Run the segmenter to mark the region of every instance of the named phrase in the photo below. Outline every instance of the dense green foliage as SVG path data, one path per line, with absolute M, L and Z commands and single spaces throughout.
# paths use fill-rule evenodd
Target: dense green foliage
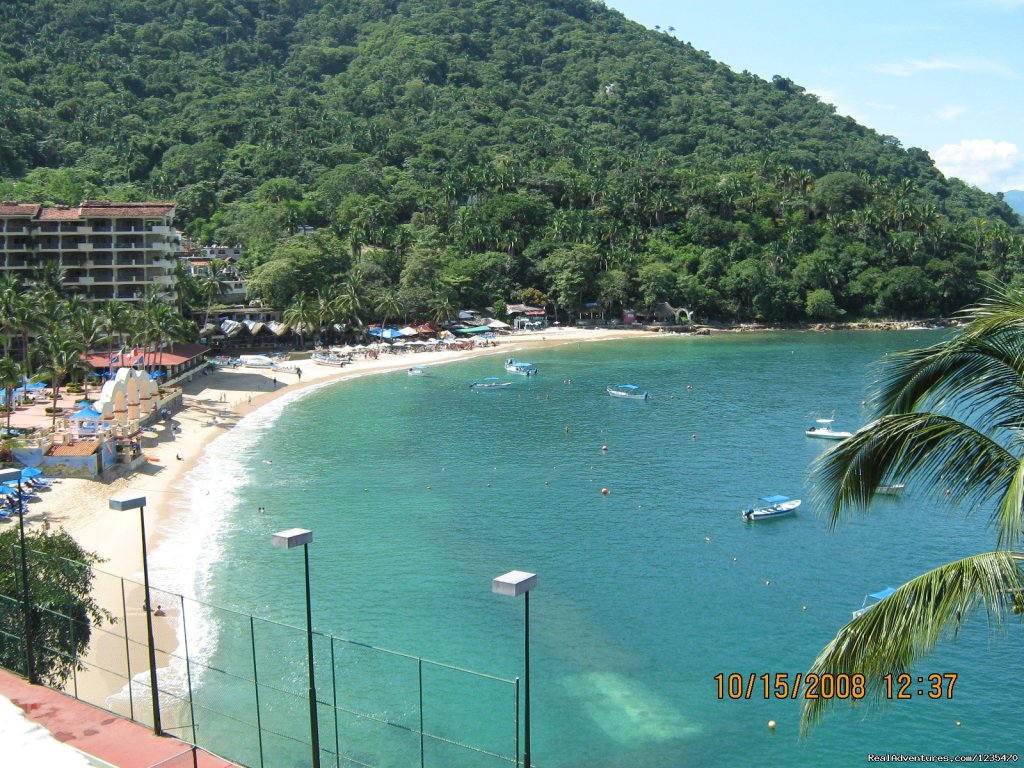
M 112 619 L 90 596 L 92 577 L 91 566 L 98 561 L 95 555 L 83 550 L 66 531 L 50 533 L 26 533 L 26 558 L 30 596 L 34 665 L 38 679 L 48 685 L 60 688 L 79 665 L 78 659 L 88 646 L 92 628 Z M 9 527 L 0 534 L 0 666 L 25 673 L 25 654 L 19 529 Z
M 813 318 L 945 315 L 978 297 L 981 272 L 1012 282 L 1024 253 L 1019 222 L 1002 201 L 939 174 L 927 154 L 857 125 L 783 76 L 768 81 L 729 69 L 668 34 L 651 32 L 590 0 L 10 0 L 0 40 L 0 197 L 73 203 L 87 197 L 176 199 L 179 223 L 202 240 L 245 244 L 254 297 L 282 306 L 317 290 L 336 295 L 353 276 L 368 297 L 392 296 L 406 318 L 438 314 L 438 304 L 482 306 L 533 298 L 572 312 L 592 300 L 611 310 L 666 301 L 714 318 L 779 322 Z

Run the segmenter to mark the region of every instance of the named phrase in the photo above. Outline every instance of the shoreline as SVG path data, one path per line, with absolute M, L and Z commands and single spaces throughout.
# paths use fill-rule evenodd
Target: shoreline
M 119 491 L 133 491 L 146 496 L 144 514 L 152 599 L 161 610 L 153 620 L 157 667 L 162 676 L 180 663 L 182 623 L 177 595 L 194 598 L 195 571 L 182 562 L 172 574 L 155 554 L 165 542 L 173 540 L 177 522 L 191 509 L 192 484 L 188 480 L 212 441 L 233 429 L 239 422 L 281 398 L 356 378 L 402 370 L 416 365 L 435 366 L 491 355 L 513 356 L 519 350 L 619 339 L 664 339 L 678 334 L 646 333 L 628 329 L 555 329 L 500 337 L 496 345 L 465 350 L 391 354 L 357 360 L 341 368 L 322 366 L 309 359 L 290 362 L 302 375 L 253 368 L 217 369 L 183 383 L 182 407 L 167 421 L 146 428 L 139 440 L 148 463 L 104 479 L 60 479 L 25 510 L 26 527 L 38 530 L 47 523 L 70 534 L 83 548 L 101 558 L 94 570 L 92 597 L 118 620 L 95 631 L 83 661 L 95 671 L 78 677 L 79 696 L 128 717 L 131 712 L 123 681 L 130 671 L 136 719 L 146 720 L 148 710 L 148 665 L 145 619 L 140 514 L 109 511 L 108 498 Z

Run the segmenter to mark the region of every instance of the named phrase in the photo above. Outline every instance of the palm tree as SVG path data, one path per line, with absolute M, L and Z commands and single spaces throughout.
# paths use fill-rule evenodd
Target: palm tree
M 970 614 L 981 606 L 993 625 L 1024 606 L 1024 551 L 1017 550 L 1024 528 L 1024 444 L 1020 439 L 1024 423 L 1024 290 L 993 286 L 993 296 L 963 313 L 967 324 L 954 336 L 931 347 L 895 355 L 885 370 L 875 401 L 879 417 L 817 459 L 811 470 L 821 495 L 829 504 L 829 526 L 835 527 L 846 510 L 868 508 L 881 483 L 915 481 L 939 503 L 957 500 L 970 508 L 989 508 L 998 531 L 996 550 L 940 566 L 904 584 L 896 592 L 844 626 L 813 662 L 810 673 L 856 673 L 865 675 L 868 694 L 883 697 L 884 675 L 905 672 L 944 636 L 955 632 Z M 803 732 L 820 719 L 832 701 L 808 699 L 803 707 Z
M 398 293 L 393 287 L 385 287 L 380 290 L 376 296 L 375 307 L 376 312 L 380 313 L 382 317 L 381 324 L 382 329 L 387 326 L 387 320 L 391 317 L 398 317 L 402 314 L 403 306 Z
M 5 356 L 0 359 L 0 386 L 5 392 L 3 404 L 6 410 L 6 427 L 9 432 L 11 417 L 13 409 L 14 389 L 22 385 L 24 381 L 24 372 L 21 365 L 11 357 Z
M 40 369 L 50 374 L 52 391 L 52 426 L 55 427 L 57 415 L 57 405 L 60 387 L 71 374 L 83 370 L 90 370 L 84 360 L 83 355 L 85 351 L 80 340 L 72 336 L 62 336 L 58 334 L 47 338 L 42 351 L 44 362 Z
M 364 312 L 367 302 L 366 292 L 362 272 L 358 269 L 352 269 L 341 287 L 338 297 L 343 312 L 353 320 L 353 325 L 362 332 L 363 324 L 360 315 Z
M 304 335 L 307 328 L 316 328 L 318 323 L 317 308 L 308 296 L 303 292 L 299 292 L 294 296 L 290 305 L 283 313 L 283 320 L 294 329 L 299 337 L 300 345 L 304 345 Z

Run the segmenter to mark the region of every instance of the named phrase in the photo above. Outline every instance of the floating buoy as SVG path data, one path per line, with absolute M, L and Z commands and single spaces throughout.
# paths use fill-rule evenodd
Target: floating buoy
M 364 487 L 362 490 L 364 491 L 362 492 L 367 492 L 368 490 L 369 489 Z
M 951 491 L 951 490 L 947 488 L 945 491 L 945 495 L 950 495 Z
M 602 445 L 601 450 L 606 452 L 608 450 L 608 446 L 606 445 Z
M 545 485 L 549 485 L 550 481 L 546 480 L 544 482 Z
M 955 723 L 956 727 L 961 727 L 962 725 L 961 721 L 959 720 L 958 719 Z
M 803 611 L 807 611 L 807 609 L 808 609 L 806 605 L 803 605 L 802 608 Z
M 770 580 L 766 579 L 765 580 L 764 582 L 766 586 L 770 586 L 771 583 Z
M 771 730 L 775 730 L 777 726 L 777 724 L 775 720 L 769 720 L 768 724 L 768 728 Z
M 609 490 L 606 488 L 602 488 L 601 490 L 601 494 L 603 495 L 607 495 L 609 494 Z
M 432 486 L 430 485 L 428 485 L 426 486 L 427 490 L 433 489 L 432 488 Z
M 710 536 L 705 536 L 705 542 L 710 543 L 712 540 Z

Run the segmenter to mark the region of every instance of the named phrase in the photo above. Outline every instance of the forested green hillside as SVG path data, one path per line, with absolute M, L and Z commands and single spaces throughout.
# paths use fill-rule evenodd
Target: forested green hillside
M 594 301 L 611 311 L 668 301 L 706 318 L 771 321 L 948 314 L 979 295 L 981 276 L 1012 280 L 1024 255 L 1020 225 L 1004 202 L 940 174 L 925 153 L 858 125 L 781 75 L 770 82 L 735 72 L 668 34 L 649 31 L 590 0 L 6 0 L 0 41 L 0 197 L 74 204 L 85 198 L 176 199 L 179 225 L 202 240 L 245 244 L 253 296 L 282 307 L 315 293 L 344 295 L 350 308 L 421 318 L 455 307 L 547 302 L 568 313 Z

